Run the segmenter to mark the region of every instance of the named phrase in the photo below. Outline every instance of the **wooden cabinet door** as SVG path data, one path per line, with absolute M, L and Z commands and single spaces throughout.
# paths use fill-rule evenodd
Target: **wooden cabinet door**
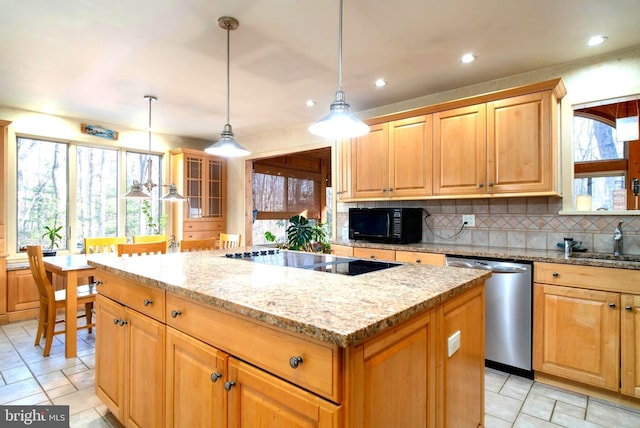
M 222 428 L 227 426 L 227 394 L 223 386 L 227 377 L 226 354 L 211 346 L 167 326 L 166 407 L 166 428 L 174 428 L 189 427 L 198 428 Z
M 125 349 L 125 425 L 131 427 L 159 427 L 164 424 L 165 374 L 165 325 L 134 310 L 125 308 L 125 319 L 126 340 Z
M 485 297 L 484 286 L 478 286 L 444 303 L 442 310 L 442 327 L 438 329 L 441 334 L 438 339 L 437 349 L 441 350 L 442 362 L 437 364 L 443 368 L 439 373 L 438 390 L 442 391 L 442 398 L 437 407 L 437 413 L 443 418 L 438 421 L 438 426 L 447 427 L 479 427 L 484 426 L 484 373 L 485 357 L 484 352 L 485 334 L 483 317 L 485 306 Z M 449 356 L 448 349 L 448 340 L 458 332 L 460 347 Z
M 434 158 L 433 167 L 434 175 L 434 195 L 451 195 L 482 194 L 486 192 L 486 106 L 482 104 L 435 113 L 433 117 L 433 146 Z
M 353 139 L 351 148 L 352 164 L 352 197 L 360 199 L 373 198 L 385 198 L 389 197 L 389 149 L 388 126 L 387 122 L 382 124 L 372 125 L 369 133 L 363 136 Z
M 319 427 L 324 428 L 341 427 L 341 408 L 270 374 L 234 358 L 230 357 L 228 361 L 229 370 L 227 387 L 229 391 L 228 400 L 228 427 L 297 428 Z
M 424 115 L 392 122 L 389 125 L 389 168 L 390 182 L 389 197 L 416 197 L 432 195 L 432 115 Z
M 124 417 L 124 387 L 125 377 L 124 373 L 125 347 L 125 329 L 119 322 L 124 319 L 124 308 L 125 307 L 99 294 L 96 299 L 96 332 L 96 354 L 95 383 L 96 395 L 103 401 L 118 420 L 122 421 Z
M 623 394 L 635 397 L 640 399 L 640 296 L 636 295 L 622 295 L 621 300 L 621 363 L 622 369 L 621 390 Z
M 203 159 L 205 167 L 205 175 L 203 179 L 204 195 L 204 207 L 203 216 L 212 220 L 223 220 L 226 211 L 225 206 L 225 164 L 223 160 L 215 157 L 205 156 Z
M 204 190 L 205 168 L 205 161 L 203 156 L 196 155 L 188 153 L 184 155 L 184 177 L 183 177 L 185 189 L 184 197 L 188 198 L 189 202 L 185 208 L 186 212 L 185 219 L 201 218 L 205 216 L 205 201 Z
M 12 270 L 7 272 L 7 312 L 13 312 L 28 309 L 39 308 L 40 303 L 38 290 L 32 275 L 30 269 L 24 270 Z
M 337 148 L 337 159 L 338 175 L 337 186 L 335 194 L 340 201 L 352 199 L 352 191 L 351 187 L 352 179 L 351 140 L 342 140 L 337 142 L 336 146 Z
M 487 103 L 487 191 L 493 193 L 517 193 L 550 191 L 552 187 L 552 148 L 550 108 L 551 98 L 550 92 L 540 92 Z
M 535 283 L 534 288 L 534 342 L 533 369 L 539 371 L 615 391 L 619 389 L 620 339 L 620 325 L 619 294 L 615 293 Z

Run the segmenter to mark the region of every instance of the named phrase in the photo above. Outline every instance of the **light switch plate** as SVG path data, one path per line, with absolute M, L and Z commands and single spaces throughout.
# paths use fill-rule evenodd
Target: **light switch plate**
M 451 357 L 460 347 L 461 335 L 460 330 L 458 330 L 448 338 L 448 357 Z

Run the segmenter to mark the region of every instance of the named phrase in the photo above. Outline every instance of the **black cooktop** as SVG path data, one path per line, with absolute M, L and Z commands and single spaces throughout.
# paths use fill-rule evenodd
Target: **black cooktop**
M 225 257 L 246 261 L 271 265 L 315 270 L 316 271 L 353 276 L 397 266 L 400 264 L 370 260 L 365 260 L 340 257 L 324 254 L 301 252 L 285 251 L 281 251 L 277 249 L 246 252 L 227 253 Z

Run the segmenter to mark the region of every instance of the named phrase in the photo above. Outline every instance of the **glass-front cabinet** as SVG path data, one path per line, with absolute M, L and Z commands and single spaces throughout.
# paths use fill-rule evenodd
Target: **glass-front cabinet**
M 186 204 L 173 204 L 173 233 L 177 240 L 188 239 L 217 238 L 220 232 L 225 231 L 226 201 L 226 165 L 224 159 L 209 155 L 201 151 L 188 149 L 177 149 L 171 151 L 171 172 L 172 180 L 176 185 L 179 192 L 188 199 Z

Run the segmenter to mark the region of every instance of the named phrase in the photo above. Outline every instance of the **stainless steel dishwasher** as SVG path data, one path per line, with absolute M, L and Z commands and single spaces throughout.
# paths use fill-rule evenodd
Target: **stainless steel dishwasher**
M 523 376 L 533 378 L 532 363 L 532 264 L 528 262 L 490 259 L 481 259 L 456 256 L 446 256 L 447 266 L 490 270 L 493 276 L 486 282 L 485 333 L 485 366 L 494 368 Z

